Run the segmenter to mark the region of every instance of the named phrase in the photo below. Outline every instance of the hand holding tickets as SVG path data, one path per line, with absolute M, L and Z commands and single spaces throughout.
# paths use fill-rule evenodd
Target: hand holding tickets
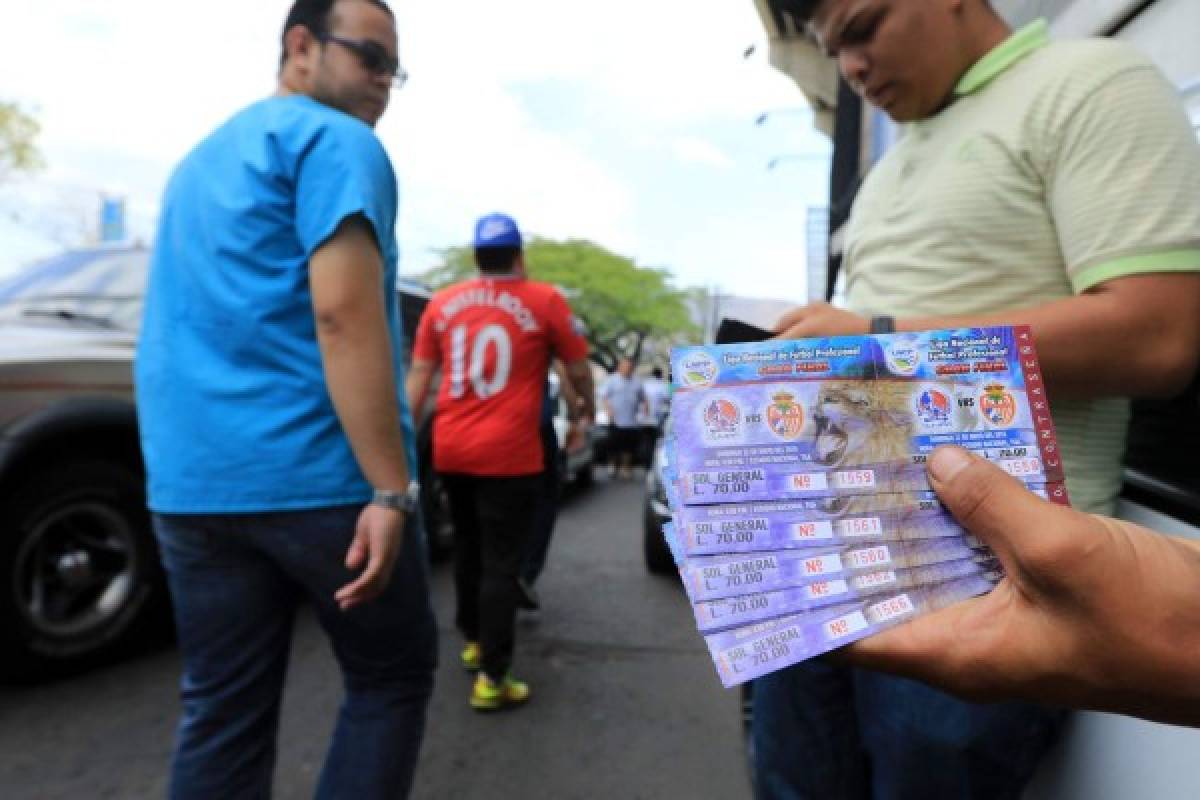
M 1081 513 L 1038 500 L 995 467 L 958 449 L 939 450 L 930 461 L 931 480 L 945 506 L 971 531 L 992 547 L 1007 575 L 993 591 L 853 645 L 845 654 L 854 664 L 906 674 L 976 700 L 1019 699 L 1129 714 L 1169 723 L 1200 726 L 1200 601 L 1200 543 L 1161 534 L 1133 524 Z
M 724 685 L 731 686 L 801 661 L 989 590 L 1003 577 L 997 560 L 937 501 L 925 468 L 930 453 L 943 443 L 964 446 L 1054 502 L 1065 503 L 1061 462 L 1029 328 L 988 328 L 685 348 L 672 352 L 672 431 L 667 443 L 664 476 L 673 519 L 664 532 Z

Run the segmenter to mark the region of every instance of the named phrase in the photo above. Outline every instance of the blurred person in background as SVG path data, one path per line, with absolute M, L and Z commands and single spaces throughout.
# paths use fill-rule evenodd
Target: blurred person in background
M 646 399 L 641 379 L 634 373 L 635 365 L 632 359 L 622 358 L 615 373 L 609 375 L 601 390 L 601 399 L 610 422 L 609 450 L 611 476 L 625 478 L 631 477 L 634 461 L 641 448 L 642 430 L 640 419 L 646 406 Z
M 404 798 L 412 783 L 436 662 L 436 628 L 429 603 L 420 528 L 414 516 L 417 496 L 413 427 L 403 394 L 399 312 L 395 298 L 397 185 L 387 154 L 373 130 L 401 78 L 394 17 L 385 3 L 374 0 L 300 0 L 286 18 L 277 93 L 235 114 L 183 159 L 167 184 L 151 268 L 135 371 L 137 403 L 153 521 L 172 596 L 183 662 L 183 708 L 171 767 L 170 794 L 176 798 L 268 797 L 271 790 L 279 713 L 297 604 L 306 600 L 314 607 L 341 669 L 345 694 L 315 795 L 321 798 Z

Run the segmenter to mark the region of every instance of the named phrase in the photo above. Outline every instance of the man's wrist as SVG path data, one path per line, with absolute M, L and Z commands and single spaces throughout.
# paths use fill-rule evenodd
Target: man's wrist
M 895 317 L 884 315 L 870 317 L 868 328 L 869 334 L 888 334 L 896 332 Z
M 370 503 L 378 506 L 410 515 L 418 509 L 420 495 L 420 486 L 416 480 L 412 480 L 404 491 L 375 488 Z

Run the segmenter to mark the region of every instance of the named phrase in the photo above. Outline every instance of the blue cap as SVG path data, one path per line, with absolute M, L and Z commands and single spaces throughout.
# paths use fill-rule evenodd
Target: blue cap
M 509 216 L 502 213 L 491 213 L 480 218 L 475 225 L 474 240 L 474 248 L 514 247 L 521 248 L 523 244 L 521 234 L 515 221 Z

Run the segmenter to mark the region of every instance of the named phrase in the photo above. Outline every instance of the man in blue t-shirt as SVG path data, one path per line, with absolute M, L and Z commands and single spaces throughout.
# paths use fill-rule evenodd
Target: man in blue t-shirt
M 197 146 L 177 167 L 165 191 L 135 369 L 142 444 L 148 476 L 148 499 L 172 594 L 183 659 L 183 706 L 172 766 L 172 797 L 267 796 L 270 791 L 279 709 L 296 606 L 311 601 L 343 671 L 346 695 L 318 788 L 317 797 L 387 797 L 407 795 L 421 739 L 436 657 L 436 632 L 428 598 L 419 527 L 412 517 L 416 495 L 412 425 L 402 386 L 399 313 L 395 300 L 397 187 L 389 160 L 373 130 L 400 79 L 393 14 L 381 0 L 297 0 L 285 22 L 278 93 L 237 113 Z

